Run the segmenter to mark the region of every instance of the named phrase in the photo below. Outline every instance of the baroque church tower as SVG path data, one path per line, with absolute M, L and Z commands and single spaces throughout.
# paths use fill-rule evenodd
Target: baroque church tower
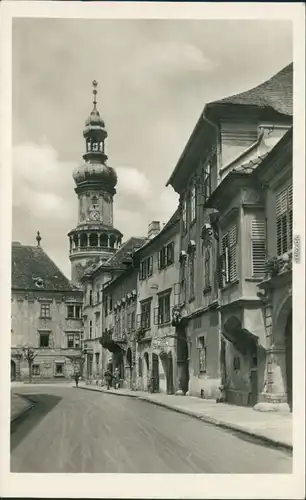
M 71 263 L 71 276 L 72 282 L 77 283 L 87 267 L 96 262 L 105 262 L 121 245 L 123 233 L 113 227 L 113 198 L 116 192 L 115 187 L 117 183 L 117 175 L 114 169 L 107 165 L 107 157 L 105 149 L 105 142 L 107 135 L 104 122 L 101 118 L 97 108 L 97 82 L 93 80 L 93 109 L 85 124 L 83 134 L 86 144 L 86 151 L 83 156 L 84 160 L 83 165 L 75 169 L 73 176 L 76 186 L 75 191 L 78 197 L 78 225 L 68 233 L 70 247 L 69 256 Z

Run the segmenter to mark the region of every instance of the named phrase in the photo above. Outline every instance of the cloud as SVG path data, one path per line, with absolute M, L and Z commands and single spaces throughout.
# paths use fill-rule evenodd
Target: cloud
M 19 144 L 13 148 L 13 238 L 24 244 L 35 244 L 35 237 L 38 229 L 41 233 L 43 247 L 66 274 L 70 276 L 70 266 L 68 258 L 68 242 L 67 233 L 77 224 L 77 197 L 74 191 L 74 183 L 71 175 L 76 164 L 61 161 L 56 151 L 51 145 L 46 143 L 40 144 L 26 142 Z M 160 220 L 163 224 L 170 218 L 177 206 L 177 195 L 169 188 L 165 188 L 162 183 L 157 183 L 135 167 L 121 166 L 116 169 L 118 176 L 117 193 L 114 199 L 114 224 L 124 235 L 124 239 L 134 236 L 146 236 L 148 224 L 153 220 Z

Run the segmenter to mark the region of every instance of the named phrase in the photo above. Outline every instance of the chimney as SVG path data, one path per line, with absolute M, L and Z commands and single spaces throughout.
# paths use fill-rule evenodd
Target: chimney
M 148 226 L 148 238 L 151 239 L 155 237 L 160 231 L 160 221 L 152 221 Z

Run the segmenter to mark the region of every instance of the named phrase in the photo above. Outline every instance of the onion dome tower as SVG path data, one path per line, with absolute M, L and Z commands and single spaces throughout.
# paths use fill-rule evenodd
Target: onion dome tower
M 105 149 L 105 142 L 107 135 L 104 122 L 97 109 L 97 82 L 93 80 L 93 109 L 85 123 L 83 134 L 86 145 L 86 151 L 83 156 L 84 162 L 81 166 L 76 168 L 72 174 L 76 185 L 75 191 L 78 197 L 78 222 L 76 227 L 68 233 L 70 245 L 69 257 L 71 262 L 71 278 L 73 282 L 78 282 L 86 267 L 98 261 L 105 262 L 121 245 L 122 233 L 113 227 L 113 197 L 116 192 L 115 187 L 117 183 L 117 175 L 114 169 L 107 164 L 107 157 Z

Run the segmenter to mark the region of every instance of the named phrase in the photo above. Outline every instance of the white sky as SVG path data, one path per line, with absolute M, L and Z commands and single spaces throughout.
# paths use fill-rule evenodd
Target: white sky
M 292 61 L 292 24 L 278 21 L 253 21 L 93 20 L 37 19 L 25 18 L 13 20 L 13 137 L 14 159 L 13 212 L 13 239 L 25 244 L 36 244 L 35 238 L 37 230 L 41 231 L 43 247 L 65 273 L 70 276 L 67 232 L 77 224 L 77 198 L 74 192 L 73 169 L 81 163 L 85 144 L 82 134 L 84 123 L 92 108 L 92 79 L 99 81 L 98 108 L 106 124 L 109 136 L 107 143 L 108 161 L 117 171 L 119 179 L 114 204 L 114 225 L 123 232 L 125 237 L 146 235 L 148 223 L 152 220 L 166 222 L 176 208 L 177 198 L 171 187 L 164 187 L 206 102 L 251 88 L 267 79 Z

